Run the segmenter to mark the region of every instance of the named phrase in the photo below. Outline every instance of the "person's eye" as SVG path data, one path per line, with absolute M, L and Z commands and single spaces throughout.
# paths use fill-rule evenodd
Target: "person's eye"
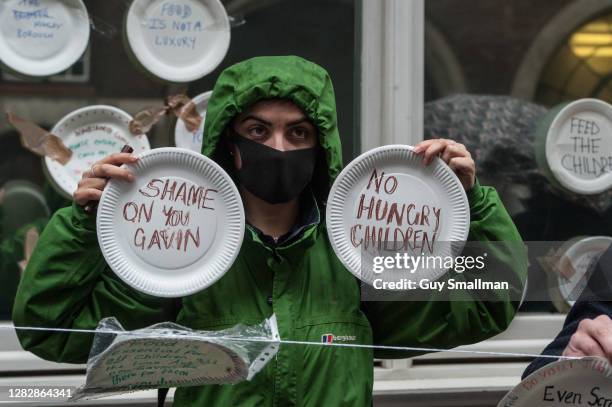
M 256 139 L 265 137 L 266 133 L 266 128 L 262 126 L 252 126 L 248 128 L 248 133 L 249 137 Z
M 307 139 L 310 135 L 310 131 L 306 128 L 302 127 L 298 127 L 293 129 L 292 130 L 292 134 L 295 138 L 305 140 L 303 139 Z

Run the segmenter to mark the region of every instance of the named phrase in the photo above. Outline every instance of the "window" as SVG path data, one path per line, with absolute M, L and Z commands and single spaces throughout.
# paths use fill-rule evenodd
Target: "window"
M 427 101 L 425 108 L 425 136 L 430 137 L 447 137 L 461 140 L 475 156 L 481 183 L 496 187 L 525 241 L 568 241 L 580 235 L 610 235 L 612 215 L 605 205 L 588 204 L 588 199 L 553 188 L 548 180 L 542 179 L 534 152 L 539 124 L 543 121 L 549 108 L 563 102 L 588 97 L 612 101 L 612 88 L 609 82 L 612 69 L 612 16 L 604 4 L 579 0 L 559 2 L 539 2 L 537 6 L 516 2 L 501 5 L 488 2 L 475 2 L 468 10 L 457 3 L 441 0 L 426 1 L 425 16 L 435 30 L 425 37 L 426 56 L 436 53 L 447 57 L 425 58 Z M 567 309 L 546 301 L 524 303 L 522 311 L 553 312 Z M 464 90 L 442 91 L 441 83 L 451 83 L 460 73 L 466 84 Z M 545 274 L 533 257 L 530 276 L 538 280 L 540 286 L 547 285 Z M 528 91 L 535 75 L 533 93 Z
M 581 98 L 591 97 L 612 102 L 612 33 L 612 14 L 604 15 L 586 23 L 573 32 L 561 45 L 550 59 L 543 72 L 537 88 L 535 100 L 547 106 L 553 106 L 560 103 Z
M 84 0 L 91 18 L 99 29 L 91 31 L 89 50 L 79 62 L 60 75 L 36 81 L 18 79 L 3 72 L 0 77 L 0 111 L 9 110 L 49 130 L 65 115 L 81 107 L 97 104 L 113 105 L 133 115 L 147 106 L 161 106 L 166 96 L 184 92 L 192 97 L 211 90 L 220 71 L 237 61 L 260 55 L 299 55 L 319 63 L 327 69 L 334 82 L 344 161 L 349 162 L 358 151 L 359 145 L 354 129 L 353 116 L 355 54 L 355 2 L 342 0 L 301 0 L 288 2 L 269 0 L 225 1 L 225 6 L 236 24 L 232 28 L 230 49 L 221 65 L 208 76 L 184 85 L 160 83 L 132 64 L 123 44 L 121 32 L 127 2 L 123 0 L 100 1 Z M 23 213 L 22 201 L 34 202 L 27 219 L 20 219 L 17 226 L 25 226 L 36 222 L 41 228 L 49 217 L 44 208 L 51 213 L 69 203 L 51 187 L 43 171 L 40 159 L 21 147 L 16 133 L 5 120 L 0 120 L 0 188 L 5 187 L 4 199 L 0 197 L 0 327 L 10 325 L 11 309 L 20 275 L 19 263 L 24 259 L 24 241 L 27 230 L 20 227 L 16 234 L 3 226 L 15 217 L 5 207 L 10 200 Z M 0 358 L 3 362 L 0 372 L 6 376 L 0 385 L 31 385 L 31 375 L 38 375 L 37 384 L 83 385 L 84 366 L 62 365 L 43 361 L 30 353 L 22 352 L 14 332 L 0 328 Z M 164 117 L 148 135 L 152 147 L 174 146 L 174 121 Z M 155 391 L 126 395 L 107 404 L 153 404 L 157 396 Z M 19 188 L 10 186 L 19 180 Z
M 194 82 L 184 85 L 165 84 L 153 79 L 133 65 L 125 50 L 121 33 L 126 8 L 123 0 L 104 2 L 85 0 L 88 12 L 96 27 L 91 33 L 89 48 L 82 58 L 66 71 L 53 77 L 34 80 L 17 77 L 6 72 L 0 74 L 0 109 L 7 110 L 49 129 L 67 113 L 87 105 L 100 104 L 114 105 L 133 115 L 144 107 L 161 105 L 165 96 L 182 92 L 192 96 L 211 90 L 221 70 L 240 60 L 259 55 L 301 55 L 322 65 L 330 72 L 335 88 L 344 161 L 348 162 L 356 155 L 359 144 L 354 134 L 353 113 L 354 84 L 355 12 L 353 2 L 337 0 L 279 2 L 275 1 L 238 1 L 225 4 L 235 23 L 232 29 L 230 49 L 222 63 L 214 72 Z M 0 234 L 0 265 L 0 320 L 8 320 L 19 275 L 18 263 L 24 258 L 23 240 L 25 231 L 1 227 L 11 220 L 15 220 L 14 211 L 7 208 L 7 202 L 29 201 L 32 196 L 43 197 L 43 209 L 32 204 L 31 216 L 25 216 L 20 227 L 42 218 L 46 218 L 44 207 L 51 213 L 69 203 L 51 187 L 43 171 L 40 159 L 21 147 L 16 133 L 6 121 L 0 121 L 0 188 L 5 187 L 4 208 L 0 197 Z M 170 119 L 161 121 L 148 135 L 153 148 L 174 145 L 173 131 L 174 124 Z M 22 212 L 23 206 L 17 203 L 12 206 Z M 20 180 L 18 189 L 9 183 Z

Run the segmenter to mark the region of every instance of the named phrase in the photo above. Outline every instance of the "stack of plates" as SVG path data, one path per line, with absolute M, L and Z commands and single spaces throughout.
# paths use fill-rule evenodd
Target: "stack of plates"
M 30 76 L 47 76 L 59 73 L 65 70 L 77 61 L 87 48 L 90 32 L 89 17 L 85 6 L 81 0 L 3 0 L 0 4 L 0 60 L 4 66 L 14 73 Z
M 213 91 L 209 91 L 196 96 L 193 100 L 196 106 L 197 111 L 203 119 L 198 129 L 191 133 L 186 127 L 184 121 L 179 118 L 176 123 L 175 130 L 175 145 L 180 148 L 185 148 L 200 153 L 202 149 L 203 132 L 204 128 L 204 123 L 208 102 Z
M 50 182 L 59 193 L 70 199 L 75 191 L 84 171 L 89 170 L 94 163 L 111 154 L 118 153 L 125 144 L 129 144 L 134 150 L 135 155 L 150 149 L 149 142 L 146 135 L 134 136 L 129 132 L 129 122 L 133 119 L 130 115 L 119 109 L 111 106 L 97 105 L 79 109 L 62 118 L 53 128 L 50 132 L 60 138 L 73 154 L 66 166 L 52 159 L 45 157 L 44 162 L 44 168 Z

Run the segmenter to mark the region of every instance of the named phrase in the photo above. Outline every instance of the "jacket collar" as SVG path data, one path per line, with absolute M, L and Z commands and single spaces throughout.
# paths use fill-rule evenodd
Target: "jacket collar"
M 288 232 L 281 236 L 275 241 L 273 237 L 267 235 L 262 231 L 253 225 L 247 224 L 247 228 L 251 228 L 255 232 L 262 243 L 275 248 L 286 246 L 300 238 L 306 228 L 310 226 L 319 224 L 321 218 L 320 213 L 315 196 L 311 189 L 309 188 L 300 195 L 299 208 L 300 212 L 297 221 Z
M 309 188 L 301 197 L 300 215 L 297 223 L 286 235 L 282 236 L 282 241 L 275 245 L 272 238 L 266 235 L 254 226 L 247 224 L 245 234 L 243 245 L 253 248 L 260 251 L 263 249 L 268 255 L 274 252 L 282 256 L 292 257 L 300 254 L 309 247 L 313 245 L 318 235 L 318 227 L 321 223 L 321 213 L 314 195 Z

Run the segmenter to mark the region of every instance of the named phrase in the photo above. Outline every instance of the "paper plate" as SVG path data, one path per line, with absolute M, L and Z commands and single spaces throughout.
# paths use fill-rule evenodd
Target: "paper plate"
M 24 180 L 13 180 L 6 183 L 2 188 L 3 191 L 0 198 L 0 229 L 5 236 L 9 236 L 13 234 L 22 227 L 27 224 L 41 218 L 48 218 L 51 213 L 41 189 L 37 184 Z
M 607 406 L 612 405 L 612 369 L 607 361 L 599 358 L 585 358 L 577 360 L 560 360 L 545 366 L 531 374 L 506 395 L 496 407 L 524 407 L 593 406 Z
M 595 261 L 609 248 L 612 243 L 612 237 L 602 236 L 594 236 L 581 239 L 573 243 L 565 252 L 561 257 L 559 261 L 559 268 L 565 270 L 573 270 L 573 275 L 568 279 L 561 275 L 558 275 L 559 290 L 562 298 L 570 307 L 574 305 L 576 296 L 584 290 L 587 284 L 587 280 L 584 277 L 593 261 Z
M 194 132 L 190 132 L 186 127 L 184 122 L 179 118 L 176 123 L 175 130 L 175 144 L 177 147 L 184 148 L 200 153 L 202 148 L 202 141 L 204 126 L 204 121 L 207 107 L 212 91 L 208 91 L 197 96 L 192 100 L 196 105 L 197 110 L 203 119 L 199 128 Z
M 106 261 L 118 276 L 135 289 L 158 297 L 179 297 L 195 293 L 211 285 L 225 273 L 233 263 L 240 249 L 244 233 L 245 221 L 243 205 L 237 189 L 228 174 L 213 161 L 202 155 L 185 149 L 166 147 L 142 153 L 137 164 L 128 166 L 137 179 L 133 183 L 111 180 L 105 189 L 98 208 L 97 219 L 98 241 Z
M 343 264 L 356 276 L 370 285 L 376 277 L 369 267 L 362 267 L 362 259 L 369 261 L 382 251 L 391 256 L 396 252 L 411 252 L 415 255 L 454 256 L 460 253 L 468 236 L 470 220 L 469 204 L 464 189 L 453 171 L 438 157 L 428 166 L 422 165 L 422 157 L 412 153 L 412 147 L 401 145 L 388 145 L 371 150 L 354 159 L 340 174 L 332 186 L 327 204 L 326 221 L 332 247 Z M 426 277 L 433 280 L 442 276 L 447 270 L 431 268 L 422 274 L 413 273 L 413 277 Z M 372 234 L 380 241 L 386 241 L 387 245 L 372 244 Z M 392 203 L 397 203 L 397 211 L 391 211 Z M 408 272 L 395 275 L 404 278 Z M 383 218 L 385 204 L 389 205 Z M 401 212 L 400 216 L 389 216 Z M 368 210 L 373 206 L 371 215 Z M 404 246 L 401 242 L 410 242 Z M 417 213 L 420 221 L 416 222 Z M 376 220 L 377 216 L 383 220 Z
M 89 17 L 85 6 L 81 0 L 5 0 L 0 3 L 0 61 L 12 71 L 30 76 L 48 76 L 64 71 L 77 61 L 87 48 L 90 32 Z
M 548 254 L 553 262 L 547 261 L 541 262 L 540 265 L 543 266 L 543 271 L 546 272 L 548 292 L 550 300 L 559 313 L 566 313 L 570 310 L 571 306 L 561 293 L 560 289 L 561 285 L 567 284 L 567 279 L 561 278 L 561 273 L 565 273 L 569 270 L 561 270 L 559 261 L 572 246 L 579 241 L 587 237 L 583 235 L 576 236 L 564 242 L 555 252 L 549 251 Z M 567 267 L 567 262 L 563 264 Z
M 117 108 L 111 106 L 95 105 L 76 110 L 63 118 L 54 126 L 51 132 L 62 139 L 63 143 L 73 152 L 72 158 L 65 166 L 55 160 L 45 157 L 44 162 L 44 169 L 52 185 L 63 195 L 71 199 L 83 172 L 89 169 L 94 163 L 111 154 L 118 153 L 126 143 L 133 147 L 135 155 L 150 149 L 149 142 L 146 135 L 136 136 L 132 135 L 128 126 L 132 118 L 129 114 Z
M 133 0 L 127 14 L 125 32 L 127 42 L 132 54 L 145 69 L 162 80 L 173 82 L 189 82 L 200 78 L 211 72 L 221 63 L 227 52 L 230 41 L 230 30 L 229 19 L 224 7 L 219 0 L 183 0 L 176 2 L 168 2 L 157 0 Z
M 119 339 L 100 355 L 88 370 L 85 386 L 90 393 L 94 390 L 103 390 L 111 391 L 151 389 L 150 388 L 192 386 L 208 384 L 233 384 L 247 379 L 249 369 L 245 359 L 234 349 L 215 343 L 193 338 L 173 338 L 152 337 L 148 338 L 137 338 Z
M 567 105 L 560 111 L 552 122 L 546 136 L 545 149 L 546 164 L 555 178 L 561 186 L 575 193 L 588 195 L 600 193 L 612 188 L 612 106 L 600 100 L 594 99 L 582 99 Z

